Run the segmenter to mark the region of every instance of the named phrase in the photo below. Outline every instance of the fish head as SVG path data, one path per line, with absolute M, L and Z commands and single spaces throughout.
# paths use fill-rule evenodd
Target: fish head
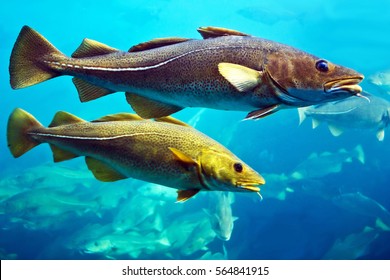
M 98 240 L 93 240 L 85 244 L 83 252 L 92 254 L 95 253 L 100 253 L 109 251 L 114 247 L 109 239 L 100 239 Z
M 277 52 L 271 53 L 267 58 L 268 60 L 265 66 L 266 73 L 268 74 L 269 82 L 274 89 L 277 95 L 282 101 L 288 105 L 297 106 L 306 106 L 342 99 L 354 95 L 360 96 L 362 89 L 358 84 L 363 80 L 364 76 L 352 69 L 347 68 L 298 50 L 292 48 L 282 53 Z
M 205 184 L 208 189 L 213 190 L 247 192 L 259 192 L 260 190 L 259 185 L 266 183 L 263 177 L 249 166 L 230 152 L 211 149 L 203 150 L 200 156 L 200 175 L 204 184 Z
M 216 236 L 220 239 L 224 241 L 228 241 L 230 240 L 234 225 L 234 220 L 232 216 L 229 216 L 225 217 L 217 217 L 213 219 L 210 220 L 212 228 L 216 234 Z

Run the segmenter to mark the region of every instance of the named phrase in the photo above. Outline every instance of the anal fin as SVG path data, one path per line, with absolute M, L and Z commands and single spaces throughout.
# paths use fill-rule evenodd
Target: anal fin
M 344 131 L 340 128 L 334 125 L 328 125 L 328 127 L 332 135 L 336 137 L 340 136 L 343 132 Z
M 158 118 L 167 116 L 179 111 L 184 108 L 178 106 L 164 103 L 146 98 L 132 93 L 126 92 L 126 99 L 136 113 L 143 118 L 147 119 L 152 118 Z
M 100 87 L 75 77 L 72 80 L 79 94 L 80 101 L 83 102 L 91 101 L 104 96 L 116 92 L 109 89 L 102 87 Z
M 50 148 L 51 148 L 53 154 L 53 158 L 54 162 L 59 162 L 79 157 L 79 155 L 78 155 L 66 150 L 64 150 L 52 144 L 50 144 Z
M 177 193 L 178 193 L 177 202 L 183 202 L 196 195 L 200 190 L 201 189 L 190 189 L 188 190 L 178 190 Z
M 253 111 L 247 114 L 245 120 L 253 119 L 257 119 L 265 117 L 274 113 L 278 111 L 280 106 L 276 104 L 265 108 Z
M 96 159 L 90 157 L 86 157 L 85 160 L 88 167 L 91 171 L 97 180 L 99 180 L 105 182 L 111 182 L 123 179 L 126 179 L 127 177 L 121 174 L 106 164 Z

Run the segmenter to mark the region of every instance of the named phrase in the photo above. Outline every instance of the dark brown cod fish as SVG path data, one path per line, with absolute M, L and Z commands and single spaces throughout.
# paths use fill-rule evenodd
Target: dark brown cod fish
M 364 76 L 353 70 L 343 67 L 286 45 L 248 35 L 234 30 L 212 27 L 198 28 L 203 40 L 180 38 L 176 37 L 157 39 L 134 46 L 127 53 L 86 38 L 70 58 L 61 53 L 41 35 L 29 27 L 23 26 L 12 52 L 9 66 L 11 86 L 16 89 L 27 87 L 61 75 L 71 75 L 83 103 L 119 91 L 126 91 L 126 98 L 136 113 L 145 118 L 164 117 L 187 107 L 204 107 L 225 110 L 248 111 L 247 119 L 256 119 L 266 116 L 284 108 L 308 106 L 345 98 L 354 95 L 359 95 L 362 89 L 359 85 Z

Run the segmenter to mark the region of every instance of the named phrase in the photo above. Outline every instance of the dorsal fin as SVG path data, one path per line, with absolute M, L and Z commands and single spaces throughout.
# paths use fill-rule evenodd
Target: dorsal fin
M 235 30 L 217 27 L 199 27 L 197 30 L 201 35 L 203 39 L 216 38 L 216 37 L 227 36 L 251 36 L 249 35 Z
M 119 50 L 106 45 L 97 41 L 85 38 L 82 42 L 78 48 L 73 52 L 72 57 L 75 58 L 81 58 L 90 57 L 109 54 L 112 53 L 118 52 Z
M 187 41 L 192 39 L 177 37 L 170 37 L 166 38 L 158 38 L 145 42 L 136 45 L 131 47 L 128 52 L 136 52 L 148 50 L 157 48 L 170 45 L 179 43 Z
M 103 122 L 120 121 L 132 121 L 143 120 L 141 117 L 135 114 L 125 113 L 119 113 L 117 114 L 113 114 L 107 115 L 95 120 L 91 121 L 92 122 Z
M 56 113 L 52 121 L 49 126 L 50 127 L 54 127 L 62 125 L 72 124 L 77 123 L 84 122 L 86 121 L 76 116 L 69 113 L 62 111 L 60 111 Z
M 104 182 L 111 182 L 123 179 L 126 179 L 127 177 L 119 173 L 104 163 L 96 159 L 89 157 L 85 157 L 85 160 L 88 167 L 95 177 L 97 179 Z
M 186 123 L 179 120 L 175 118 L 169 116 L 167 117 L 155 118 L 155 121 L 160 122 L 164 122 L 173 124 L 187 127 L 192 127 Z
M 127 102 L 131 105 L 134 111 L 140 116 L 145 119 L 154 118 L 164 117 L 174 113 L 181 110 L 182 108 L 178 106 L 164 103 L 146 98 L 132 93 L 126 92 L 126 98 Z

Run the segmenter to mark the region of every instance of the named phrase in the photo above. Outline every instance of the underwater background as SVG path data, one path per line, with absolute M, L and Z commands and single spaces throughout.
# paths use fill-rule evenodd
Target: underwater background
M 283 110 L 258 121 L 242 121 L 247 112 L 231 112 L 189 107 L 174 115 L 225 145 L 264 177 L 267 183 L 261 188 L 262 202 L 256 194 L 235 193 L 230 206 L 235 220 L 230 240 L 222 241 L 211 228 L 210 212 L 216 200 L 215 194 L 203 192 L 184 203 L 175 203 L 175 190 L 131 179 L 110 183 L 98 182 L 89 172 L 82 158 L 54 164 L 48 145 L 42 145 L 15 160 L 7 149 L 6 130 L 8 117 L 14 108 L 20 107 L 34 115 L 42 124 L 47 125 L 58 110 L 66 111 L 87 120 L 119 112 L 133 112 L 120 92 L 91 102 L 81 104 L 70 77 L 57 78 L 35 86 L 15 91 L 10 88 L 8 68 L 10 53 L 21 27 L 28 25 L 40 32 L 63 53 L 70 55 L 86 37 L 125 51 L 133 45 L 159 37 L 177 37 L 201 38 L 195 29 L 201 26 L 220 26 L 287 44 L 363 73 L 366 78 L 361 84 L 364 90 L 390 101 L 389 90 L 370 82 L 369 76 L 390 69 L 390 38 L 388 28 L 390 24 L 390 2 L 386 0 L 361 1 L 343 0 L 211 1 L 147 0 L 79 1 L 1 1 L 0 8 L 0 87 L 1 91 L 0 142 L 0 259 L 390 259 L 390 189 L 390 136 L 385 134 L 384 141 L 377 141 L 374 129 L 348 130 L 338 137 L 332 136 L 325 123 L 313 130 L 309 119 L 300 125 L 297 109 Z

